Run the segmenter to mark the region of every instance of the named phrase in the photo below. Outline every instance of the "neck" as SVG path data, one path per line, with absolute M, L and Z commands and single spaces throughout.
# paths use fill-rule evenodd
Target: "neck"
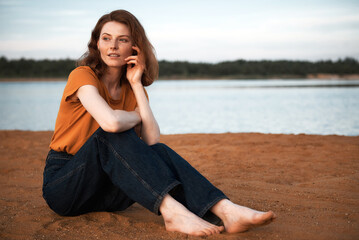
M 120 77 L 122 73 L 122 68 L 112 68 L 108 67 L 103 75 L 101 79 L 109 90 L 113 88 L 121 87 L 120 86 Z

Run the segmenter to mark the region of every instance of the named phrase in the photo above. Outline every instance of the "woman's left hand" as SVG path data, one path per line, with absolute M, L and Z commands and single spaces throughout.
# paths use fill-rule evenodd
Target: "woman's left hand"
M 142 75 L 146 67 L 144 57 L 140 50 L 137 46 L 132 46 L 133 50 L 137 51 L 137 55 L 132 55 L 126 58 L 125 60 L 127 63 L 127 74 L 126 76 L 128 80 L 131 85 L 139 83 L 143 84 L 141 82 Z

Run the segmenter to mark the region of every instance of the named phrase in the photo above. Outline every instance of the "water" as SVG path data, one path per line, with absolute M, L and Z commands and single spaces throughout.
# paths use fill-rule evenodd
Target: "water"
M 150 98 L 150 103 L 163 134 L 192 133 L 252 132 L 271 133 L 280 133 L 333 134 L 353 136 L 359 134 L 359 81 L 325 80 L 202 80 L 198 81 L 157 81 L 151 86 L 147 88 Z M 0 82 L 0 129 L 41 130 L 53 130 L 60 101 L 66 82 Z

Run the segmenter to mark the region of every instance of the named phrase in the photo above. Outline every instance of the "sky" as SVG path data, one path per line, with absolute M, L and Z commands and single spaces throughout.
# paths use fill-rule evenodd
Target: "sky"
M 126 9 L 137 17 L 144 27 L 148 36 L 156 51 L 158 60 L 202 62 L 217 62 L 241 59 L 250 60 L 276 60 L 280 59 L 316 61 L 326 59 L 336 60 L 340 58 L 351 57 L 359 59 L 359 0 L 224 0 L 220 1 L 204 0 L 158 1 L 138 0 L 134 1 L 112 0 L 42 0 L 0 0 L 0 55 L 12 59 L 24 58 L 43 59 L 60 59 L 67 58 L 78 59 L 86 51 L 91 32 L 99 18 L 103 15 L 117 9 Z

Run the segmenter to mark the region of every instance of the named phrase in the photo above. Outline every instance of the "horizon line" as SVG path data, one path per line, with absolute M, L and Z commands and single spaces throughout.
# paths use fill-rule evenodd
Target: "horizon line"
M 266 58 L 258 59 L 248 59 L 240 58 L 233 60 L 223 60 L 214 62 L 196 61 L 184 60 L 176 59 L 178 60 L 157 59 L 158 62 L 164 61 L 169 62 L 183 62 L 203 64 L 217 64 L 225 62 L 248 61 L 246 62 L 254 61 L 252 62 L 259 61 L 281 61 L 302 62 L 300 61 L 308 62 L 312 62 L 312 63 L 324 61 L 332 61 L 336 62 L 340 60 L 342 60 L 351 59 L 356 61 L 359 62 L 359 57 L 350 56 L 347 56 L 343 57 L 339 57 L 334 60 L 333 58 L 324 58 L 319 60 L 299 59 L 288 59 L 284 58 L 270 59 Z M 81 57 L 77 59 L 68 57 L 60 58 L 30 58 L 26 57 L 14 58 L 10 58 L 4 55 L 0 55 L 0 59 L 4 58 L 9 61 L 25 60 L 42 61 L 47 60 L 52 61 L 71 60 L 77 62 Z

